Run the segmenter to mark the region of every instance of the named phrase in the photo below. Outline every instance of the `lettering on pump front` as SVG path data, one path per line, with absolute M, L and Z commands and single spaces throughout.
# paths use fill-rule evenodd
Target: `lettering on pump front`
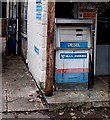
M 60 48 L 87 48 L 88 46 L 88 42 L 60 42 Z
M 68 47 L 80 47 L 80 44 L 78 43 L 68 43 Z
M 76 55 L 73 57 L 77 57 L 80 58 L 78 57 L 84 58 L 88 57 L 86 56 L 88 55 Z
M 87 59 L 87 53 L 60 53 L 60 59 Z

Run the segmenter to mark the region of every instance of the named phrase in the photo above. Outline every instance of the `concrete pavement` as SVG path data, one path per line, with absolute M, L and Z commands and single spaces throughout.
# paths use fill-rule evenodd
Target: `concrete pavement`
M 49 97 L 45 96 L 45 98 L 47 102 L 50 106 L 57 105 L 59 106 L 59 104 L 72 103 L 74 106 L 78 106 L 85 103 L 90 103 L 95 107 L 110 107 L 110 89 L 109 82 L 110 84 L 109 80 L 110 82 L 110 76 L 99 76 L 95 78 L 95 82 L 93 88 L 91 90 L 77 91 L 69 89 L 68 89 L 64 91 L 64 89 L 60 90 L 54 91 L 53 96 Z M 72 87 L 72 84 L 71 85 Z
M 2 111 L 4 112 L 21 111 L 31 111 L 42 110 L 46 109 L 45 105 L 43 105 L 43 104 L 37 96 L 37 92 L 39 91 L 35 83 L 35 82 L 29 72 L 25 64 L 20 56 L 3 56 L 3 62 L 2 79 L 2 84 L 3 92 L 2 90 L 3 95 L 2 100 Z

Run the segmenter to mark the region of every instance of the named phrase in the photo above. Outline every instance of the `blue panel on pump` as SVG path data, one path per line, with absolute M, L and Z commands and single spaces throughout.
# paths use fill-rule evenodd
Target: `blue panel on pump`
M 56 83 L 79 83 L 88 82 L 88 72 L 84 72 L 86 73 L 55 73 L 55 79 Z
M 87 53 L 60 53 L 60 59 L 86 59 L 87 57 Z
M 88 48 L 88 42 L 60 42 L 60 48 Z

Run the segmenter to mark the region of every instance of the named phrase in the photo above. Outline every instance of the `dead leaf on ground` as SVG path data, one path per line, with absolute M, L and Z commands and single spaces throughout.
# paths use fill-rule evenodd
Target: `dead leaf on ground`
M 31 93 L 29 96 L 33 96 Z
M 71 116 L 75 116 L 77 114 L 73 113 L 70 113 Z
M 41 100 L 37 100 L 37 102 L 42 103 L 42 101 Z
M 71 111 L 74 111 L 73 107 L 72 109 L 71 107 Z
M 78 94 L 76 93 L 78 92 L 74 91 L 75 94 Z
M 34 79 L 31 80 L 34 81 Z
M 34 102 L 34 99 L 30 99 L 27 101 L 31 102 Z
M 98 91 L 97 94 L 104 96 L 106 93 L 103 91 Z
M 77 119 L 77 117 L 75 116 L 73 116 L 72 119 Z
M 64 112 L 60 112 L 59 114 L 60 116 L 64 115 Z
M 30 112 L 26 112 L 27 116 L 29 113 Z

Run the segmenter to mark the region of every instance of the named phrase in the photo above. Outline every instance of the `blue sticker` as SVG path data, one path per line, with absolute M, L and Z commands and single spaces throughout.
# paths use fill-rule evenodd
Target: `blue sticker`
M 41 0 L 36 0 L 36 4 L 41 3 Z
M 34 47 L 34 51 L 38 54 L 39 54 L 39 50 L 35 45 Z
M 95 31 L 95 27 L 96 29 L 95 25 L 92 25 L 92 31 Z
M 36 11 L 42 11 L 42 5 L 36 5 Z
M 41 20 L 41 15 L 43 14 L 39 13 L 36 13 L 36 19 Z
M 60 53 L 60 59 L 86 59 L 87 57 L 87 53 Z
M 60 48 L 87 48 L 88 46 L 88 42 L 60 42 Z

